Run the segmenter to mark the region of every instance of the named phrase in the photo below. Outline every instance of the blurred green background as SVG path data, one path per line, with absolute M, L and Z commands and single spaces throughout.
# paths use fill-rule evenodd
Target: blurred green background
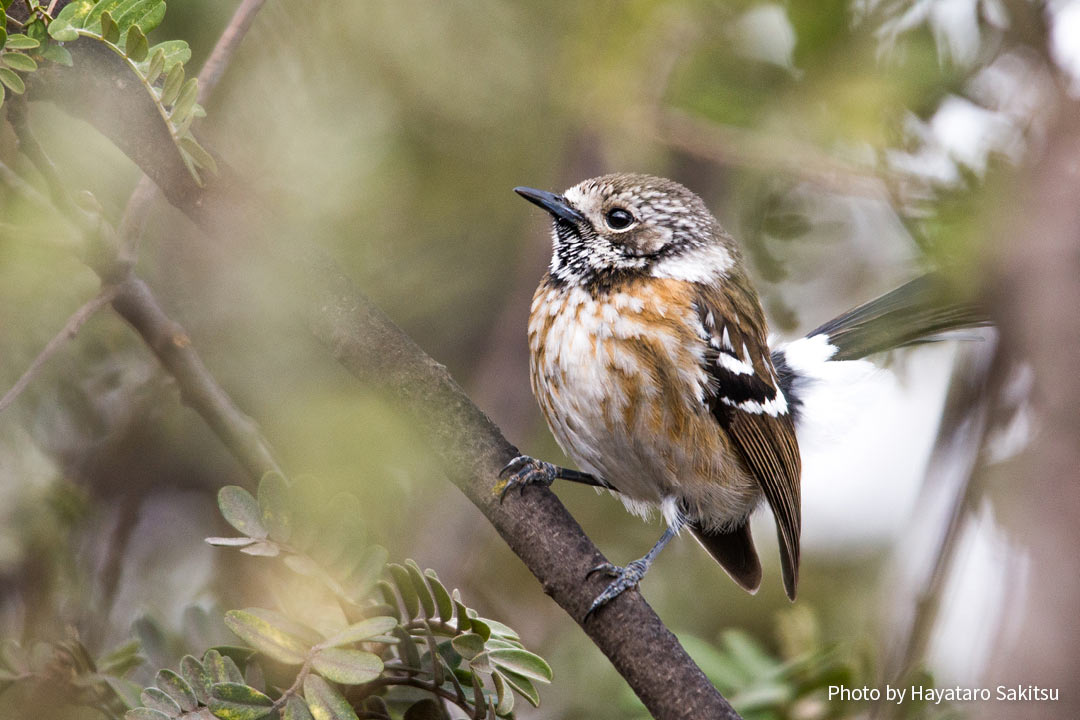
M 1051 12 L 1023 3 L 971 2 L 556 2 L 288 2 L 269 0 L 235 58 L 196 132 L 287 219 L 328 250 L 378 305 L 452 374 L 523 452 L 565 464 L 529 393 L 525 331 L 529 300 L 550 253 L 547 219 L 510 192 L 516 184 L 558 190 L 605 171 L 634 171 L 669 176 L 694 189 L 741 242 L 776 333 L 789 338 L 941 261 L 974 271 L 984 259 L 985 209 L 1000 204 L 1010 170 L 1042 129 L 1044 101 L 1055 94 Z M 59 636 L 68 624 L 102 647 L 126 638 L 133 619 L 146 611 L 175 631 L 187 605 L 238 607 L 259 592 L 253 564 L 203 544 L 204 535 L 228 534 L 214 507 L 214 492 L 244 476 L 137 338 L 118 317 L 104 311 L 92 320 L 0 418 L 0 635 Z M 353 380 L 290 316 L 297 299 L 278 288 L 264 260 L 212 244 L 163 201 L 148 222 L 138 268 L 186 330 L 212 371 L 273 442 L 289 472 L 357 495 L 373 541 L 431 568 L 486 615 L 511 624 L 556 671 L 539 711 L 521 710 L 518 717 L 625 718 L 643 713 L 617 674 L 454 487 L 393 405 Z M 905 404 L 844 452 L 880 466 L 848 462 L 840 478 L 808 476 L 805 565 L 799 601 L 793 608 L 783 596 L 768 517 L 758 530 L 767 572 L 760 594 L 748 597 L 686 537 L 672 544 L 643 583 L 642 591 L 671 629 L 713 645 L 725 628 L 742 628 L 776 654 L 811 635 L 872 675 L 909 596 L 928 552 L 911 550 L 910 533 L 941 521 L 916 501 L 954 350 L 948 345 L 900 357 L 888 393 Z M 0 378 L 9 388 L 73 310 L 96 292 L 98 280 L 72 253 L 65 227 L 38 217 L 0 186 Z M 140 175 L 135 166 L 93 129 L 46 104 L 34 104 L 31 118 L 73 189 L 90 189 L 115 222 Z M 617 564 L 641 556 L 662 530 L 625 514 L 619 502 L 565 485 L 556 491 L 598 546 Z M 220 0 L 176 0 L 155 39 L 186 38 L 199 67 L 237 4 Z M 954 682 L 971 681 L 983 656 L 943 624 L 930 669 Z M 986 521 L 985 566 L 1009 562 L 1009 548 Z M 10 128 L 1 125 L 0 158 L 20 169 Z M 1002 609 L 970 607 L 988 639 Z M 1000 577 L 979 575 L 980 593 L 1001 600 Z

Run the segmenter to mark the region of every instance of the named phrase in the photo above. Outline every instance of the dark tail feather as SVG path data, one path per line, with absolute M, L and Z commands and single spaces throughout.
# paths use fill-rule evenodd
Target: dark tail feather
M 958 329 L 990 325 L 989 316 L 983 308 L 974 303 L 958 301 L 954 292 L 940 275 L 932 273 L 915 279 L 877 298 L 846 312 L 809 333 L 807 337 L 824 334 L 837 351 L 831 360 L 848 360 L 859 359 L 871 354 L 933 339 L 935 335 Z
M 733 530 L 728 532 L 708 532 L 692 524 L 688 527 L 699 542 L 739 586 L 751 593 L 756 593 L 760 585 L 762 574 L 761 566 L 750 531 L 749 517 Z

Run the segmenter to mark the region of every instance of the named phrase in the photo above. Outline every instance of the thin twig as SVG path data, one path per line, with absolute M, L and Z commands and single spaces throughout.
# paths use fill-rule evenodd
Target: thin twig
M 18 380 L 0 400 L 0 414 L 17 398 L 46 363 L 65 343 L 76 335 L 82 327 L 98 310 L 112 302 L 119 290 L 115 285 L 107 285 L 96 296 L 85 303 L 73 313 L 60 331 L 45 346 Z
M 264 4 L 266 0 L 243 0 L 234 13 L 211 53 L 198 74 L 199 93 L 198 102 L 203 105 L 207 103 L 239 45 L 254 21 L 256 15 Z

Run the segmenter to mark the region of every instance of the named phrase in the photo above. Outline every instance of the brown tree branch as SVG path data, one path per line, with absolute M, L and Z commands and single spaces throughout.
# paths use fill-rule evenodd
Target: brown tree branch
M 705 676 L 637 591 L 626 592 L 586 624 L 583 617 L 593 597 L 601 590 L 602 580 L 585 581 L 587 571 L 605 559 L 551 491 L 537 487 L 501 506 L 493 490 L 498 470 L 517 452 L 444 369 L 392 323 L 319 248 L 304 243 L 302 233 L 295 233 L 288 244 L 278 243 L 271 248 L 286 279 L 303 287 L 308 302 L 300 310 L 312 331 L 356 378 L 387 388 L 416 419 L 417 428 L 442 459 L 447 474 L 487 518 L 540 582 L 546 592 L 580 624 L 656 718 L 738 718 L 736 713 Z M 145 101 L 114 81 L 125 72 L 115 59 L 81 40 L 71 45 L 76 68 L 65 72 L 38 72 L 27 92 L 32 99 L 49 99 L 73 114 L 92 123 L 152 177 L 168 200 L 217 241 L 234 246 L 254 246 L 275 234 L 259 229 L 276 221 L 275 212 L 237 191 L 243 186 L 226 167 L 202 189 L 194 185 Z M 134 282 L 116 301 L 134 313 L 144 306 L 127 300 L 147 299 L 145 286 Z M 154 346 L 162 349 L 162 361 L 174 362 L 187 348 L 167 334 Z M 214 426 L 217 431 L 231 431 L 227 424 Z

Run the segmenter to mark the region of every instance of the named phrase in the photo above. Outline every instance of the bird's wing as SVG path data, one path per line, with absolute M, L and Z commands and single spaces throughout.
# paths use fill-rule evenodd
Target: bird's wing
M 778 533 L 785 589 L 789 598 L 795 599 L 800 553 L 800 485 L 801 463 L 792 415 L 772 363 L 766 336 L 766 326 L 760 305 L 752 292 L 729 292 L 713 287 L 702 287 L 697 300 L 697 307 L 708 346 L 705 359 L 707 370 L 713 382 L 709 399 L 711 410 L 723 430 L 728 434 L 749 471 L 759 483 L 774 515 Z

